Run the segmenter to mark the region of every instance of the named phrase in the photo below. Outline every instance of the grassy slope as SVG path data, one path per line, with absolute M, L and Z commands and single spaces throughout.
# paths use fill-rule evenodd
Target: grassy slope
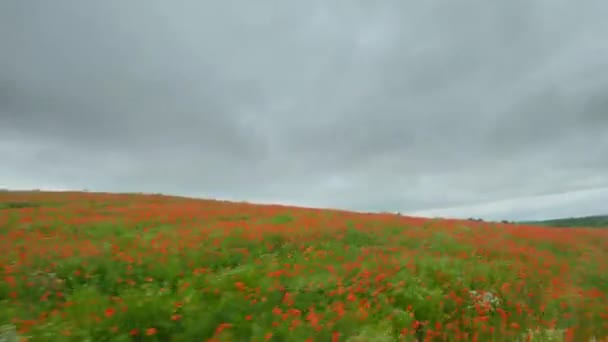
M 17 328 L 21 336 L 30 336 L 32 341 L 168 341 L 267 341 L 336 341 L 409 341 L 426 336 L 431 340 L 478 340 L 514 341 L 531 328 L 556 332 L 580 342 L 591 336 L 608 336 L 608 230 L 566 229 L 448 220 L 429 220 L 402 216 L 198 200 L 168 196 L 83 193 L 5 193 L 0 193 L 0 305 L 0 326 Z M 485 299 L 471 294 L 487 292 Z
M 558 227 L 608 227 L 608 215 L 596 215 L 598 216 L 593 216 L 570 218 L 566 218 L 549 220 L 537 221 L 526 222 L 526 224 L 530 224 L 547 226 Z

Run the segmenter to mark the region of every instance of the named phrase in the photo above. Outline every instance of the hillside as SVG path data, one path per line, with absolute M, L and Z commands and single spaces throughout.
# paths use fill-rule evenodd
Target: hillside
M 551 220 L 535 221 L 523 222 L 526 224 L 541 225 L 545 226 L 562 227 L 608 227 L 608 215 L 599 215 L 597 216 L 578 217 L 572 218 L 553 219 Z
M 587 341 L 592 336 L 608 338 L 608 230 L 572 228 L 568 229 L 457 220 L 434 220 L 387 214 L 369 214 L 274 205 L 261 205 L 154 195 L 71 192 L 0 192 L 0 313 L 0 337 L 17 334 L 32 341 L 452 341 L 488 341 L 547 340 L 549 335 L 570 341 Z

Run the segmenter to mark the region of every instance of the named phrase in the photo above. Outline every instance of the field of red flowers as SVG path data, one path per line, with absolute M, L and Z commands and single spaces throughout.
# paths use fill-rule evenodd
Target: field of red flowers
M 62 192 L 0 192 L 0 327 L 0 337 L 34 341 L 526 341 L 587 341 L 594 335 L 597 341 L 608 338 L 608 229 L 562 229 L 453 220 L 432 220 L 385 214 L 370 214 L 192 199 L 157 195 Z

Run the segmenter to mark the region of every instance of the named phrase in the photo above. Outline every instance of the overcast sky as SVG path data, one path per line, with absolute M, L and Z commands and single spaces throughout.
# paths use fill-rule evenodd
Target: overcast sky
M 479 217 L 490 219 L 530 219 L 608 213 L 608 20 L 608 2 L 559 0 L 457 1 L 355 1 L 242 1 L 2 0 L 0 12 L 0 187 L 158 192 L 191 196 L 373 211 L 398 211 L 426 216 Z

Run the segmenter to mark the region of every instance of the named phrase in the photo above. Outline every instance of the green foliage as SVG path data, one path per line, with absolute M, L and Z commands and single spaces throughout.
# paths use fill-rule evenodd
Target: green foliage
M 288 215 L 275 215 L 266 222 L 277 225 L 286 224 L 294 221 L 294 219 L 292 216 Z
M 32 208 L 36 208 L 41 206 L 41 204 L 40 203 L 32 202 L 3 202 L 5 203 L 0 203 L 0 209 L 13 209 Z
M 548 220 L 538 221 L 531 221 L 521 222 L 521 223 L 537 225 L 556 227 L 576 227 L 597 228 L 608 227 L 608 215 L 602 215 L 600 216 L 593 216 L 573 218 L 568 218 Z

